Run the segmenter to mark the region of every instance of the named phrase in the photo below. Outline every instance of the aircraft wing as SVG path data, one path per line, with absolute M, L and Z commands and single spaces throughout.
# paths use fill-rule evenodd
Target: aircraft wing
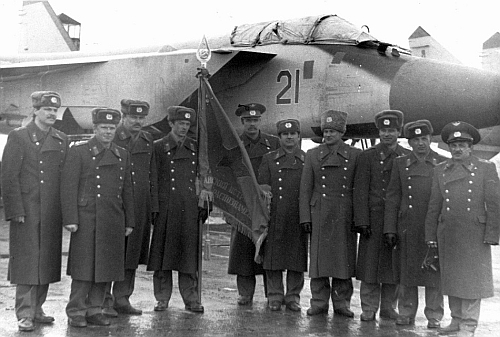
M 74 59 L 52 60 L 42 60 L 12 63 L 4 62 L 0 63 L 0 82 L 15 81 L 34 76 L 40 76 L 40 74 L 54 73 L 64 71 L 75 69 L 83 65 L 102 63 L 109 61 L 103 58 L 92 58 L 88 59 L 82 58 L 76 58 Z

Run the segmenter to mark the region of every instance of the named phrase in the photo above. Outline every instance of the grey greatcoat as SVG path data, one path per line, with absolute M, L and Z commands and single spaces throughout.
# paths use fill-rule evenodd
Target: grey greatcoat
M 263 156 L 262 162 L 259 169 L 259 184 L 265 184 L 271 187 L 272 198 L 269 224 L 264 253 L 263 268 L 267 270 L 289 270 L 303 272 L 307 270 L 307 236 L 300 226 L 299 215 L 299 198 L 300 180 L 306 154 L 298 148 L 293 153 L 288 154 L 281 148 Z
M 6 221 L 11 219 L 10 228 L 10 242 L 9 279 L 14 284 L 28 284 L 35 285 L 46 284 L 59 281 L 61 277 L 62 224 L 59 188 L 61 172 L 65 159 L 68 147 L 67 138 L 65 134 L 55 129 L 51 128 L 46 136 L 32 121 L 27 126 L 16 129 L 10 133 L 3 153 L 2 164 L 2 191 Z M 25 216 L 25 223 L 19 223 L 11 220 L 20 216 Z
M 196 193 L 197 145 L 195 140 L 187 137 L 180 147 L 170 132 L 168 135 L 154 142 L 154 147 L 157 172 L 157 182 L 158 194 L 153 196 L 154 210 L 159 210 L 158 218 L 154 226 L 149 259 L 147 271 L 175 270 L 187 274 L 196 274 L 198 265 L 198 237 L 199 233 L 198 214 L 198 197 Z
M 394 162 L 391 177 L 386 196 L 385 211 L 384 233 L 390 233 L 397 234 L 398 240 L 394 257 L 395 264 L 399 277 L 399 283 L 408 286 L 419 286 L 438 287 L 440 282 L 439 273 L 420 269 L 428 248 L 425 239 L 425 219 L 427 212 L 428 201 L 430 197 L 433 171 L 435 165 L 447 159 L 431 150 L 424 161 L 419 161 L 413 152 L 408 155 L 396 158 Z
M 63 170 L 61 186 L 61 193 L 63 216 L 63 225 L 78 224 L 78 230 L 71 234 L 67 274 L 76 280 L 96 282 L 122 281 L 124 277 L 125 227 L 134 227 L 134 205 L 130 171 L 129 153 L 124 149 L 112 143 L 110 149 L 105 149 L 94 136 L 87 142 L 83 142 L 70 148 L 67 160 Z
M 432 190 L 425 225 L 425 241 L 438 241 L 441 275 L 441 283 L 443 294 L 464 299 L 480 299 L 494 296 L 492 269 L 491 246 L 483 241 L 488 241 L 495 244 L 499 244 L 500 216 L 500 204 L 499 179 L 494 163 L 472 156 L 462 164 L 449 159 L 435 168 L 432 185 Z
M 114 141 L 117 145 L 124 148 L 130 152 L 130 160 L 134 202 L 135 227 L 133 231 L 126 239 L 125 269 L 137 269 L 139 264 L 147 264 L 148 260 L 151 229 L 151 217 L 152 209 L 151 188 L 152 174 L 157 171 L 151 168 L 155 165 L 153 153 L 153 138 L 149 133 L 141 130 L 137 135 L 133 135 L 126 129 L 122 126 L 117 128 Z
M 336 152 L 331 153 L 327 145 L 323 144 L 308 151 L 301 179 L 300 196 L 300 223 L 312 222 L 312 228 L 310 248 L 310 278 L 329 277 L 347 279 L 355 275 L 356 253 L 356 234 L 353 230 L 353 201 L 352 197 L 355 168 L 361 150 L 341 143 Z
M 387 187 L 390 179 L 394 158 L 411 152 L 398 144 L 394 150 L 389 149 L 386 145 L 380 143 L 362 152 L 359 156 L 354 183 L 354 219 L 356 228 L 363 226 L 370 228 L 372 233 L 369 239 L 360 235 L 356 273 L 357 279 L 370 283 L 381 283 L 396 284 L 398 279 L 394 273 L 392 260 L 393 250 L 385 246 L 383 233 L 384 221 L 384 211 Z

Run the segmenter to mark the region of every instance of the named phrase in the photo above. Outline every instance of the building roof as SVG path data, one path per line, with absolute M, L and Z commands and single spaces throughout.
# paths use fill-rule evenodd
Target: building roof
M 486 49 L 491 49 L 500 47 L 500 33 L 498 32 L 497 32 L 494 34 L 487 40 L 483 43 L 483 50 Z
M 62 13 L 58 15 L 58 17 L 61 22 L 61 23 L 66 24 L 77 25 L 81 25 L 80 23 L 67 15 L 63 13 Z
M 420 25 L 412 34 L 409 38 L 409 39 L 413 39 L 422 37 L 426 37 L 430 36 Z

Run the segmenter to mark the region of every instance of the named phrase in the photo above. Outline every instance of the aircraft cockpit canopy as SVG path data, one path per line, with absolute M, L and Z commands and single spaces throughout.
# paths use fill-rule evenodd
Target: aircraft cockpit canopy
M 349 22 L 335 15 L 322 15 L 282 21 L 272 21 L 254 24 L 248 24 L 235 27 L 231 35 L 231 45 L 237 47 L 263 45 L 280 43 L 285 44 L 337 44 L 358 45 L 362 43 L 372 43 L 377 44 L 379 41 L 374 37 L 358 28 Z

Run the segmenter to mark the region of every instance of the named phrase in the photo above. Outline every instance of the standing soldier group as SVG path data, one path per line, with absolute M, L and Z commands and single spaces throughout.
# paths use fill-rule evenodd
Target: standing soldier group
M 254 263 L 255 245 L 245 236 L 233 229 L 228 274 L 237 274 L 238 305 L 252 305 L 257 274 L 264 274 L 264 288 L 270 310 L 300 311 L 300 297 L 307 268 L 307 247 L 310 234 L 310 316 L 328 313 L 331 298 L 335 314 L 354 318 L 350 306 L 353 289 L 352 276 L 360 280 L 361 321 L 374 321 L 378 310 L 380 319 L 393 319 L 397 325 L 413 325 L 418 307 L 418 286 L 425 287 L 425 314 L 428 327 L 444 335 L 473 336 L 478 323 L 481 299 L 493 296 L 491 246 L 499 243 L 500 220 L 499 179 L 493 163 L 472 156 L 473 145 L 480 141 L 480 134 L 471 124 L 454 121 L 443 128 L 441 138 L 449 147 L 452 157 L 448 160 L 430 149 L 433 126 L 427 119 L 404 124 L 403 113 L 394 109 L 375 114 L 375 124 L 379 131 L 380 143 L 364 151 L 343 143 L 347 122 L 346 112 L 329 110 L 322 114 L 318 134 L 324 142 L 306 153 L 300 150 L 300 121 L 293 119 L 280 120 L 276 125 L 278 138 L 260 131 L 261 117 L 267 108 L 257 102 L 239 105 L 236 111 L 243 125 L 242 140 L 263 193 L 271 197 L 268 236 L 261 250 L 263 265 Z M 9 279 L 16 287 L 15 310 L 20 331 L 33 331 L 35 323 L 50 324 L 55 320 L 42 310 L 50 283 L 60 281 L 62 226 L 71 232 L 67 272 L 72 278 L 71 291 L 66 310 L 70 326 L 106 325 L 119 314 L 139 315 L 143 312 L 130 304 L 137 266 L 144 263 L 152 272 L 156 311 L 166 311 L 172 292 L 173 280 L 172 271 L 177 271 L 179 288 L 186 310 L 203 313 L 198 286 L 199 222 L 207 219 L 207 209 L 200 208 L 196 191 L 197 142 L 186 135 L 196 120 L 196 111 L 176 105 L 167 110 L 171 132 L 156 142 L 142 128 L 150 107 L 147 102 L 123 99 L 120 111 L 107 108 L 92 109 L 94 137 L 69 147 L 67 136 L 53 128 L 62 99 L 57 92 L 44 91 L 31 94 L 34 111 L 32 123 L 10 132 L 3 156 L 1 180 L 6 219 L 11 221 Z M 239 152 L 228 151 L 221 164 L 231 167 L 236 178 L 250 175 Z M 443 295 L 447 295 L 452 317 L 450 326 L 440 327 L 444 312 Z M 406 150 L 397 143 L 402 131 L 412 150 Z M 282 273 L 286 271 L 286 292 Z M 151 224 L 154 225 L 150 247 Z

